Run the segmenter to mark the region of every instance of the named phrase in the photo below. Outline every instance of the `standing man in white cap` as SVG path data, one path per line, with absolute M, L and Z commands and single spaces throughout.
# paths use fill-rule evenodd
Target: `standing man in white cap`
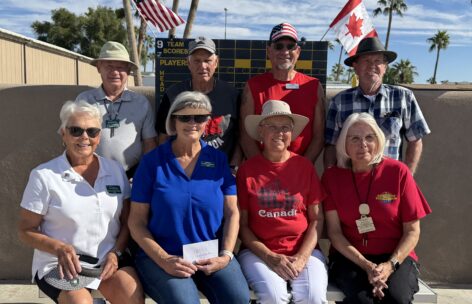
M 131 71 L 138 68 L 130 59 L 126 48 L 118 42 L 108 41 L 103 46 L 100 52 L 99 58 L 92 60 L 91 64 L 97 68 L 102 80 L 102 85 L 97 88 L 83 92 L 77 96 L 76 101 L 85 100 L 98 106 L 103 116 L 101 140 L 97 150 L 98 154 L 111 159 L 117 160 L 125 169 L 129 179 L 133 176 L 136 167 L 142 155 L 157 146 L 157 135 L 154 127 L 155 121 L 153 109 L 145 96 L 136 93 L 127 89 L 127 81 Z
M 249 79 L 244 89 L 241 106 L 241 123 L 249 115 L 261 114 L 263 104 L 268 100 L 282 100 L 289 104 L 293 113 L 309 117 L 309 122 L 300 135 L 291 143 L 289 150 L 306 157 L 314 163 L 322 150 L 324 143 L 323 135 L 324 131 L 324 108 L 325 98 L 323 89 L 319 80 L 296 71 L 295 66 L 301 51 L 298 41 L 298 35 L 296 29 L 288 23 L 277 24 L 272 30 L 267 48 L 267 53 L 272 66 L 270 71 Z M 241 145 L 246 158 L 250 158 L 260 153 L 260 147 L 256 141 L 249 136 L 244 128 L 244 124 L 240 123 Z
M 190 71 L 190 78 L 179 83 L 173 85 L 167 89 L 162 98 L 157 115 L 157 128 L 159 135 L 159 144 L 162 144 L 167 138 L 165 123 L 168 112 L 170 107 L 177 95 L 185 91 L 197 91 L 207 95 L 210 100 L 212 107 L 212 114 L 202 138 L 208 144 L 226 154 L 232 168 L 236 167 L 239 163 L 241 156 L 238 139 L 239 93 L 233 86 L 226 82 L 215 78 L 214 74 L 218 66 L 219 59 L 216 53 L 216 47 L 214 41 L 205 37 L 199 37 L 194 40 L 189 42 L 187 63 Z
M 406 154 L 403 160 L 414 175 L 422 152 L 422 138 L 431 132 L 412 91 L 406 88 L 382 83 L 383 77 L 387 69 L 388 64 L 394 61 L 398 55 L 394 52 L 387 51 L 377 37 L 368 37 L 360 41 L 356 54 L 348 58 L 344 62 L 348 67 L 353 67 L 360 83 L 357 87 L 345 90 L 336 95 L 330 102 L 326 119 L 324 165 L 326 169 L 336 164 L 336 155 L 335 146 L 344 122 L 350 114 L 357 112 L 368 112 L 373 116 L 386 137 L 384 155 L 394 159 L 401 159 L 401 136 L 405 136 L 407 140 Z

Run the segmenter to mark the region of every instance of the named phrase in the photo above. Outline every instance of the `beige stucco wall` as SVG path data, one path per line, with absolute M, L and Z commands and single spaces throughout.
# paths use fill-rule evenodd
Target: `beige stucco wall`
M 472 261 L 469 256 L 472 249 L 472 231 L 469 224 L 472 220 L 471 178 L 472 166 L 472 142 L 469 134 L 472 130 L 472 91 L 415 90 L 415 94 L 432 130 L 432 134 L 425 138 L 423 158 L 416 176 L 417 181 L 434 212 L 422 221 L 422 234 L 417 250 L 420 257 L 423 278 L 427 281 L 455 283 L 472 283 Z M 15 228 L 21 197 L 31 169 L 61 153 L 62 147 L 56 131 L 59 124 L 58 112 L 64 100 L 73 99 L 80 92 L 88 88 L 81 86 L 45 86 L 0 87 L 0 120 L 3 128 L 0 134 L 0 240 L 0 279 L 29 279 L 32 250 L 21 244 L 17 238 Z M 153 101 L 154 92 L 152 88 L 135 88 Z M 328 98 L 333 95 L 334 91 L 328 91 Z
M 20 84 L 24 83 L 23 45 L 7 40 L 0 39 L 0 83 L 9 84 Z
M 33 85 L 62 84 L 75 85 L 73 84 L 98 86 L 101 82 L 100 78 L 95 68 L 89 64 L 91 58 L 70 51 L 63 48 L 30 38 L 0 28 L 0 84 L 26 84 Z
M 76 69 L 76 63 L 74 59 L 32 47 L 27 46 L 25 52 L 26 59 L 28 63 L 26 71 L 26 83 L 31 85 L 38 84 L 77 84 Z

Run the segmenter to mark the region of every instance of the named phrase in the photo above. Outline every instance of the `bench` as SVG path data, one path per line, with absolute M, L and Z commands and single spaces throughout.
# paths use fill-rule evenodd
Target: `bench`
M 415 294 L 413 303 L 428 303 L 433 304 L 437 303 L 437 294 L 425 283 L 421 280 L 419 280 L 419 291 Z M 335 286 L 329 283 L 327 293 L 327 301 L 342 301 L 345 295 Z M 103 298 L 102 294 L 97 290 L 92 291 L 92 296 L 97 299 Z M 39 291 L 39 297 L 42 298 L 48 297 L 41 291 Z M 255 303 L 256 298 L 253 292 L 251 290 L 251 298 Z M 200 294 L 200 299 L 206 299 L 204 295 Z

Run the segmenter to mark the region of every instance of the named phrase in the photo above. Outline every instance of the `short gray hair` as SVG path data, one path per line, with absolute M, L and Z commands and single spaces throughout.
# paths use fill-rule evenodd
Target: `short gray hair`
M 371 114 L 363 112 L 364 113 L 354 113 L 349 116 L 345 121 L 338 139 L 336 145 L 337 162 L 337 166 L 343 168 L 351 168 L 351 158 L 347 155 L 346 146 L 346 140 L 348 131 L 354 124 L 358 123 L 365 124 L 371 127 L 376 137 L 377 143 L 377 151 L 374 152 L 374 156 L 370 164 L 368 165 L 379 164 L 383 157 L 383 153 L 385 146 L 385 138 L 384 134 Z
M 172 118 L 172 114 L 185 108 L 204 109 L 211 113 L 212 107 L 209 98 L 204 94 L 200 92 L 196 91 L 186 91 L 179 94 L 172 103 L 169 110 L 166 120 L 165 126 L 167 135 L 176 135 L 175 122 Z
M 57 133 L 61 134 L 61 131 L 65 129 L 71 117 L 77 114 L 86 114 L 98 121 L 101 127 L 102 121 L 102 116 L 97 106 L 91 104 L 84 100 L 80 100 L 76 102 L 70 101 L 65 102 L 60 111 L 59 117 L 60 115 L 61 124 Z

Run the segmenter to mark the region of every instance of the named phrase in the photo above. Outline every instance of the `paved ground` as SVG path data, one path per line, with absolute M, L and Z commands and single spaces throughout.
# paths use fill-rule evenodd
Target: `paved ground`
M 47 299 L 42 299 L 38 298 L 38 290 L 36 286 L 23 282 L 14 282 L 0 281 L 0 303 L 32 304 L 41 303 L 54 303 Z M 472 304 L 472 285 L 468 285 L 466 286 L 463 285 L 459 286 L 447 286 L 433 289 L 438 293 L 438 304 Z M 154 303 L 150 300 L 146 300 L 146 304 Z

